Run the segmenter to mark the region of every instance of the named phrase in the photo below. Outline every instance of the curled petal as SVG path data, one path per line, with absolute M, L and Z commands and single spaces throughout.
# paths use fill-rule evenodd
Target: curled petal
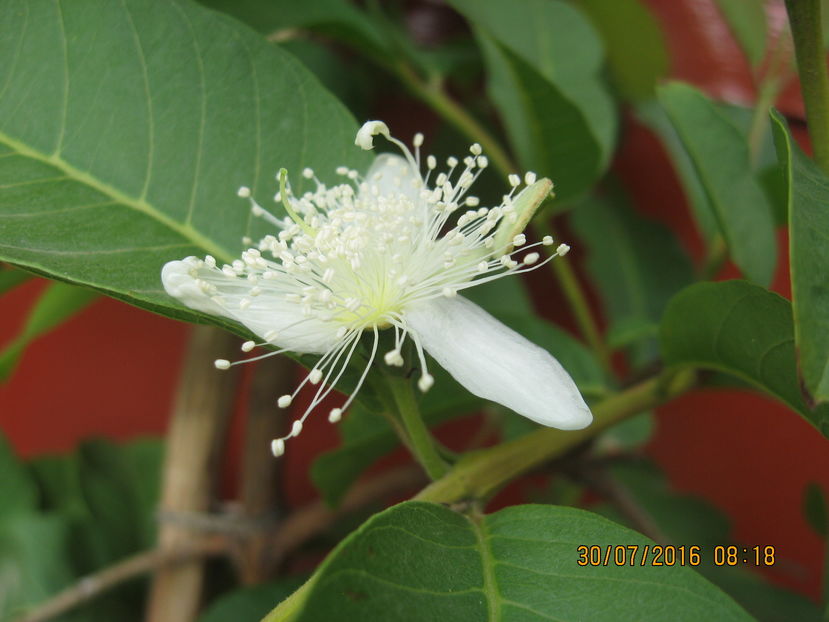
M 529 341 L 494 318 L 476 304 L 458 296 L 451 298 L 438 298 L 420 304 L 406 312 L 406 319 L 426 350 L 462 385 L 477 396 L 497 402 L 540 424 L 567 430 L 582 429 L 591 423 L 592 415 L 571 377 L 547 351 Z
M 355 140 L 355 144 L 365 150 L 369 150 L 373 148 L 373 135 L 381 134 L 387 138 L 391 138 L 387 124 L 381 121 L 374 120 L 366 122 L 358 131 Z
M 245 278 L 229 276 L 217 270 L 209 268 L 195 257 L 189 257 L 181 261 L 170 261 L 162 268 L 162 282 L 167 292 L 191 309 L 228 318 L 239 322 L 268 343 L 300 353 L 322 354 L 331 349 L 339 340 L 337 336 L 338 324 L 327 322 L 313 315 L 303 315 L 300 305 L 285 301 L 284 292 L 274 291 L 263 285 L 258 296 L 251 296 L 251 286 Z

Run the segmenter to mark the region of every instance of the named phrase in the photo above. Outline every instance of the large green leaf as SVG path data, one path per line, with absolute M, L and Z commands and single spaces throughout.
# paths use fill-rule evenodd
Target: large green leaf
M 635 213 L 618 191 L 606 198 L 595 198 L 578 207 L 571 216 L 578 236 L 586 243 L 588 253 L 587 266 L 599 290 L 608 316 L 610 341 L 623 345 L 639 343 L 631 352 L 633 364 L 640 365 L 653 359 L 658 354 L 655 339 L 663 312 L 670 298 L 694 280 L 691 262 L 673 234 L 658 222 L 647 219 Z
M 591 513 L 571 508 L 548 506 L 517 506 L 474 520 L 442 506 L 418 502 L 406 502 L 375 516 L 345 540 L 324 562 L 306 589 L 299 614 L 290 618 L 297 622 L 338 619 L 416 621 L 549 620 L 688 620 L 715 619 L 719 621 L 752 619 L 732 599 L 687 567 L 618 566 L 578 566 L 579 545 L 611 546 L 638 545 L 641 554 L 645 545 L 654 545 L 649 539 Z M 285 619 L 277 610 L 264 619 L 268 622 Z
M 192 254 L 212 253 L 222 262 L 233 258 L 240 249 L 242 236 L 257 237 L 262 231 L 235 193 L 239 185 L 250 185 L 261 204 L 268 204 L 276 188 L 273 173 L 282 165 L 295 174 L 294 183 L 301 183 L 300 169 L 310 165 L 323 180 L 331 179 L 338 164 L 362 167 L 368 156 L 353 146 L 354 120 L 297 61 L 243 25 L 187 0 L 78 0 L 65 4 L 42 0 L 0 0 L 0 143 L 0 258 L 55 278 L 87 285 L 137 305 L 189 320 L 199 316 L 171 300 L 162 290 L 158 273 L 165 262 Z
M 789 247 L 795 340 L 804 385 L 816 402 L 829 401 L 829 179 L 812 160 L 805 156 L 791 137 L 781 116 L 775 111 L 772 115 L 772 125 L 786 187 L 786 203 L 788 207 L 790 243 Z
M 804 401 L 797 378 L 791 306 L 788 300 L 746 281 L 728 281 L 714 283 L 699 283 L 685 289 L 672 299 L 664 315 L 661 330 L 661 339 L 664 358 L 667 364 L 697 366 L 729 373 L 775 396 L 803 415 L 825 433 L 829 433 L 829 409 L 823 407 L 812 412 Z
M 11 375 L 25 349 L 32 341 L 56 327 L 85 308 L 99 296 L 92 290 L 56 282 L 48 285 L 35 303 L 28 316 L 25 325 L 18 335 L 0 350 L 0 380 L 5 380 Z
M 532 67 L 540 76 L 560 90 L 561 94 L 576 106 L 583 116 L 593 136 L 601 147 L 602 162 L 606 163 L 613 149 L 617 123 L 614 105 L 600 77 L 603 60 L 602 43 L 589 21 L 574 7 L 559 0 L 489 0 L 485 3 L 474 0 L 450 0 L 450 4 L 465 16 L 478 28 Z M 555 115 L 557 110 L 547 109 L 548 114 Z M 557 184 L 566 181 L 556 178 Z M 548 149 L 556 149 L 551 143 Z
M 607 62 L 617 87 L 624 97 L 636 101 L 652 98 L 658 81 L 667 74 L 669 62 L 665 38 L 656 19 L 641 0 L 577 0 L 577 4 L 583 9 L 601 35 L 607 50 Z
M 685 84 L 674 83 L 659 89 L 659 97 L 679 135 L 693 163 L 716 216 L 720 229 L 737 265 L 749 280 L 765 285 L 771 281 L 776 262 L 776 242 L 771 211 L 767 198 L 751 168 L 746 141 L 737 128 L 719 112 L 712 102 L 700 92 Z
M 246 23 L 263 34 L 269 34 L 276 31 L 294 28 L 309 28 L 336 38 L 375 54 L 381 53 L 386 46 L 386 42 L 382 34 L 368 15 L 346 0 L 315 0 L 311 2 L 298 2 L 292 0 L 199 0 L 202 4 L 229 14 Z

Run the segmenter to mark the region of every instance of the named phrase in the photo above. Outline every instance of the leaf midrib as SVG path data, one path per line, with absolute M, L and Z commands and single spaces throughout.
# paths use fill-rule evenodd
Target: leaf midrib
M 189 225 L 177 222 L 144 200 L 131 197 L 86 172 L 80 170 L 64 160 L 56 153 L 49 155 L 44 154 L 11 137 L 0 130 L 0 141 L 19 154 L 53 166 L 65 173 L 68 177 L 86 185 L 113 199 L 117 203 L 146 215 L 179 234 L 189 242 L 222 261 L 229 263 L 233 258 L 232 254 L 203 235 Z

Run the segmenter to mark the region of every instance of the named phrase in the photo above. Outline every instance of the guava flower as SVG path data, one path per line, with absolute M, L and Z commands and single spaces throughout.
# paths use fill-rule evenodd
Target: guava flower
M 459 294 L 463 290 L 506 276 L 531 270 L 570 250 L 563 243 L 544 261 L 535 248 L 554 244 L 549 236 L 529 246 L 521 230 L 552 184 L 529 173 L 523 178 L 525 189 L 516 194 L 523 181 L 516 174 L 509 177 L 511 190 L 497 207 L 483 207 L 468 191 L 488 162 L 476 143 L 464 159 L 448 158 L 446 172 L 436 173 L 437 161 L 432 155 L 421 162 L 422 134 L 414 136 L 414 155 L 378 121 L 370 121 L 357 132 L 356 145 L 371 150 L 374 135 L 381 134 L 400 147 L 404 157 L 388 154 L 379 155 L 364 177 L 345 166 L 337 169 L 344 182 L 329 188 L 308 168 L 301 175 L 316 182 L 316 190 L 298 196 L 291 192 L 284 169 L 277 175 L 281 186 L 274 199 L 288 214 L 280 219 L 262 208 L 245 186 L 237 194 L 249 200 L 253 214 L 268 221 L 276 229 L 230 264 L 220 266 L 212 256 L 168 262 L 161 271 L 165 291 L 192 309 L 238 321 L 263 341 L 243 343 L 245 353 L 260 344 L 277 348 L 264 356 L 290 351 L 321 356 L 293 394 L 280 396 L 277 404 L 285 409 L 308 383 L 317 387 L 309 407 L 294 421 L 289 435 L 271 442 L 274 455 L 283 454 L 285 441 L 299 434 L 307 417 L 336 386 L 366 332 L 371 352 L 354 391 L 341 406 L 330 411 L 329 420 L 336 423 L 355 398 L 376 358 L 391 366 L 403 366 L 402 345 L 410 338 L 416 353 L 419 390 L 426 391 L 434 384 L 424 353 L 428 353 L 462 385 L 476 396 L 497 402 L 542 425 L 570 430 L 588 426 L 593 417 L 570 376 L 548 352 L 529 341 Z M 393 349 L 378 355 L 379 332 L 394 331 Z M 236 364 L 220 358 L 214 364 L 221 370 Z

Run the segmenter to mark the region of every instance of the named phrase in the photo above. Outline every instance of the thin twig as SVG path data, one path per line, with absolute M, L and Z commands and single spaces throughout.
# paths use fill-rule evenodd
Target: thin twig
M 270 540 L 268 554 L 271 562 L 275 567 L 290 553 L 319 533 L 324 531 L 340 517 L 401 490 L 412 489 L 427 483 L 422 470 L 417 464 L 392 470 L 352 487 L 338 507 L 332 508 L 321 500 L 313 503 L 287 517 L 281 524 L 279 529 Z
M 619 482 L 609 473 L 604 465 L 593 463 L 580 463 L 569 474 L 592 490 L 601 497 L 614 506 L 633 528 L 659 544 L 669 544 L 670 540 L 647 511 L 642 508 L 626 487 Z
M 54 618 L 82 604 L 127 581 L 160 568 L 172 566 L 224 553 L 227 548 L 227 540 L 221 537 L 210 537 L 178 548 L 165 550 L 158 548 L 139 553 L 81 579 L 22 616 L 15 622 L 44 622 Z

